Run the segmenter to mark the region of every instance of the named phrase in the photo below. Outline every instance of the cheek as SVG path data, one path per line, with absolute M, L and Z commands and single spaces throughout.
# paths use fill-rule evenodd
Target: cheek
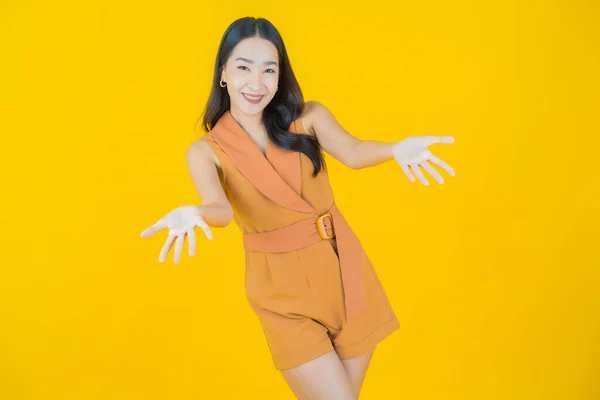
M 276 74 L 269 74 L 267 78 L 265 80 L 265 86 L 269 88 L 269 91 L 275 92 L 278 86 L 279 76 Z
M 231 87 L 233 89 L 240 89 L 244 86 L 245 82 L 245 76 L 242 72 L 244 72 L 237 69 L 232 70 L 234 71 L 229 71 L 228 76 L 228 83 Z
M 237 90 L 241 89 L 245 86 L 246 82 L 245 78 L 242 76 L 238 74 L 236 75 L 234 75 L 231 80 L 232 84 L 232 87 L 236 89 Z

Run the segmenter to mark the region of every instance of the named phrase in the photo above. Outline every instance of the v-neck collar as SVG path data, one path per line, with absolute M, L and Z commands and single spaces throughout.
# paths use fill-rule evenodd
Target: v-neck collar
M 301 185 L 302 177 L 300 153 L 295 151 L 287 150 L 275 145 L 267 136 L 266 155 L 262 153 L 260 148 L 244 130 L 231 114 L 228 109 L 217 122 L 212 130 L 213 136 L 219 145 L 239 170 L 250 182 L 259 191 L 278 204 L 286 208 L 307 213 L 316 213 L 315 209 L 305 200 L 301 196 Z M 291 127 L 294 132 L 298 133 L 294 122 Z

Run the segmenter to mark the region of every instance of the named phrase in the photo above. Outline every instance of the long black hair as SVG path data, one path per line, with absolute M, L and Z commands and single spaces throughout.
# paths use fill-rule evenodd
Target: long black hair
M 295 134 L 288 131 L 289 126 L 300 116 L 304 105 L 304 101 L 302 93 L 289 61 L 285 45 L 278 31 L 271 22 L 264 18 L 244 17 L 232 22 L 224 33 L 218 48 L 211 91 L 205 107 L 202 126 L 205 132 L 209 132 L 216 124 L 219 119 L 230 107 L 230 100 L 227 90 L 219 85 L 222 70 L 236 45 L 244 39 L 257 36 L 274 44 L 278 51 L 280 72 L 277 92 L 262 112 L 262 120 L 270 140 L 279 147 L 304 153 L 311 161 L 314 167 L 313 177 L 317 175 L 325 166 L 321 149 L 317 141 L 312 135 L 304 134 Z

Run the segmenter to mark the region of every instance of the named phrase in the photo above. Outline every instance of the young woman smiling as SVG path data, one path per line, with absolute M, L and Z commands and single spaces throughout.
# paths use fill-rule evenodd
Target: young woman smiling
M 358 238 L 336 205 L 322 151 L 326 151 L 349 168 L 360 169 L 394 159 L 410 180 L 428 184 L 421 167 L 442 184 L 443 178 L 428 162 L 435 164 L 454 176 L 452 168 L 429 151 L 428 146 L 437 143 L 453 143 L 453 137 L 418 136 L 391 143 L 360 140 L 347 132 L 325 106 L 316 101 L 305 102 L 290 63 L 283 40 L 275 27 L 267 19 L 246 17 L 235 21 L 225 31 L 218 49 L 211 92 L 204 112 L 203 127 L 207 133 L 187 148 L 186 159 L 195 188 L 203 204 L 177 207 L 143 232 L 144 238 L 166 227 L 170 232 L 158 258 L 162 262 L 175 243 L 175 262 L 179 262 L 186 235 L 190 257 L 195 254 L 195 226 L 202 228 L 208 238 L 212 239 L 211 227 L 224 227 L 233 220 L 242 231 L 246 257 L 245 288 L 249 303 L 261 322 L 274 364 L 299 399 L 357 399 L 371 358 L 377 344 L 400 326 L 377 275 Z

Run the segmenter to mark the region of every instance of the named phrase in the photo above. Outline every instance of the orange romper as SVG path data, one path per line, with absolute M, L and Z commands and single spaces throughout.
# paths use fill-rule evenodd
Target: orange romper
M 246 260 L 245 273 L 245 291 L 250 306 L 259 318 L 276 369 L 281 370 L 300 365 L 334 349 L 341 359 L 355 357 L 369 350 L 400 326 L 376 273 L 360 242 L 336 206 L 326 168 L 313 178 L 313 164 L 305 154 L 280 148 L 267 139 L 266 158 L 258 146 L 247 134 L 228 110 L 203 138 L 211 145 L 221 163 L 220 180 L 228 199 L 234 209 L 234 221 L 243 233 Z M 292 123 L 289 130 L 294 133 L 305 133 L 300 118 Z

